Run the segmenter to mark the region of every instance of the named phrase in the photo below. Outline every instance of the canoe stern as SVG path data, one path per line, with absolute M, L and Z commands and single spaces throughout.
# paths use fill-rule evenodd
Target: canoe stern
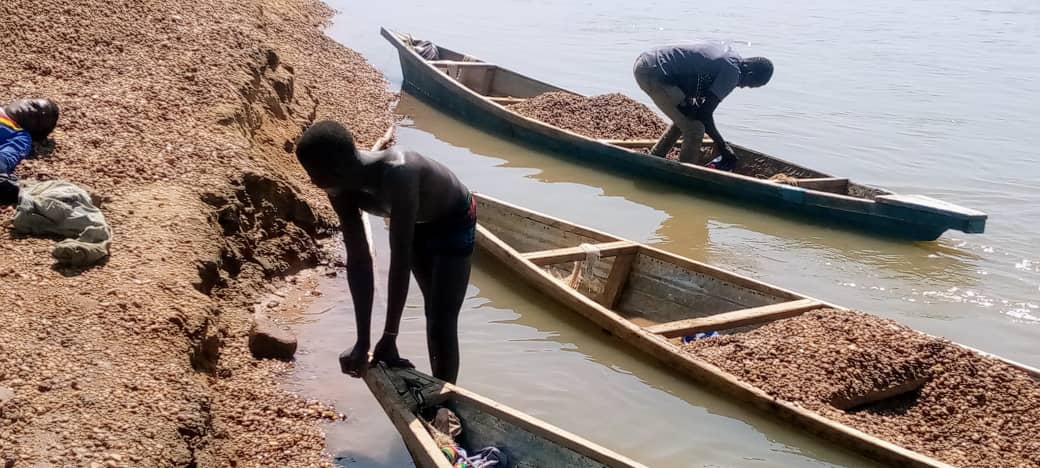
M 943 225 L 949 228 L 972 234 L 984 232 L 988 217 L 986 213 L 922 195 L 904 194 L 892 194 L 876 196 L 877 210 L 881 215 L 905 219 L 912 219 L 923 224 Z

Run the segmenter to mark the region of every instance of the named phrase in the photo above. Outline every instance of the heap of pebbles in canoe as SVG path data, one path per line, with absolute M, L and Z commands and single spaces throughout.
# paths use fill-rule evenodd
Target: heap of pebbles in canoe
M 777 321 L 747 332 L 701 340 L 684 345 L 684 349 L 776 397 L 786 400 L 878 437 L 957 466 L 997 464 L 1005 466 L 1040 466 L 1040 383 L 1024 371 L 884 319 L 856 312 L 822 309 L 793 318 Z
M 509 106 L 511 110 L 527 117 L 595 139 L 622 140 L 646 140 L 657 141 L 669 125 L 647 106 L 622 94 L 616 93 L 587 97 L 564 92 L 548 92 Z M 674 160 L 679 159 L 679 146 L 670 150 L 666 158 Z M 648 153 L 651 148 L 648 146 L 639 150 Z
M 510 109 L 524 116 L 592 138 L 601 139 L 635 140 L 658 139 L 667 128 L 667 124 L 649 108 L 641 103 L 621 94 L 616 93 L 587 97 L 564 92 L 548 92 L 509 106 Z

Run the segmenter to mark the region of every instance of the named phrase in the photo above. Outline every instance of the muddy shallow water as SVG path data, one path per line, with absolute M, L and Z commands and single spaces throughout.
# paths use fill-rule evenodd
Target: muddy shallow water
M 653 466 L 754 466 L 819 464 L 845 466 L 871 466 L 870 462 L 812 439 L 715 394 L 686 383 L 680 377 L 575 317 L 572 313 L 522 285 L 492 259 L 478 255 L 459 323 L 463 364 L 459 384 Z M 410 458 L 392 425 L 362 382 L 339 374 L 336 356 L 354 341 L 353 310 L 343 299 L 348 296 L 343 276 L 322 279 L 321 288 L 325 294 L 309 309 L 317 315 L 303 317 L 296 322 L 301 346 L 294 380 L 286 385 L 308 397 L 334 402 L 338 410 L 348 414 L 348 421 L 326 426 L 330 450 L 339 466 L 364 467 L 394 467 L 410 465 Z M 406 308 L 399 343 L 402 354 L 428 372 L 420 296 L 414 287 Z M 386 232 L 376 226 L 377 245 L 386 249 Z M 387 257 L 377 258 L 379 273 L 386 276 Z M 374 328 L 382 327 L 382 309 L 376 311 Z M 376 302 L 386 304 L 380 290 Z
M 1040 218 L 1035 149 L 1040 146 L 1029 104 L 1040 100 L 1040 61 L 1031 60 L 1040 11 L 1027 2 L 1003 0 L 984 8 L 967 1 L 873 2 L 869 5 L 794 3 L 780 8 L 760 0 L 710 4 L 695 12 L 690 4 L 650 1 L 635 14 L 626 2 L 503 1 L 490 8 L 471 0 L 453 0 L 435 5 L 414 1 L 379 4 L 330 3 L 344 12 L 330 30 L 332 36 L 363 53 L 399 87 L 400 73 L 395 51 L 377 35 L 378 25 L 387 25 L 590 95 L 619 91 L 647 103 L 630 76 L 631 62 L 646 45 L 696 37 L 751 42 L 737 47 L 747 55 L 768 55 L 778 64 L 773 84 L 759 90 L 737 90 L 719 110 L 719 127 L 730 140 L 820 169 L 902 192 L 922 193 L 989 212 L 988 234 L 970 236 L 951 231 L 935 243 L 889 241 L 729 203 L 724 199 L 694 197 L 662 185 L 586 168 L 479 132 L 405 95 L 398 110 L 410 117 L 399 130 L 399 142 L 449 165 L 472 189 L 840 304 L 889 317 L 909 326 L 1035 366 L 1040 364 L 1040 253 L 1035 227 Z M 462 317 L 462 384 L 654 466 L 866 465 L 870 462 L 700 389 L 606 336 L 524 286 L 489 259 L 478 259 Z M 343 278 L 327 279 L 317 311 L 336 306 L 300 327 L 302 354 L 294 386 L 310 396 L 332 399 L 352 420 L 328 428 L 330 448 L 344 466 L 398 466 L 409 463 L 400 441 L 362 383 L 339 375 L 334 357 L 353 342 L 352 316 Z M 426 370 L 419 297 L 412 298 L 401 344 L 404 352 Z

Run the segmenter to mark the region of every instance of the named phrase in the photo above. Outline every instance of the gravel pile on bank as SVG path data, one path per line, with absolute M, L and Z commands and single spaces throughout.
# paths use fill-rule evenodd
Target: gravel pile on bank
M 660 137 L 667 128 L 667 124 L 650 109 L 641 103 L 621 94 L 617 93 L 586 97 L 563 92 L 551 92 L 508 106 L 510 109 L 523 115 L 591 138 L 602 139 L 633 140 L 651 139 L 655 140 Z
M 822 309 L 762 326 L 749 332 L 696 341 L 684 346 L 685 350 L 784 400 L 790 401 L 863 431 L 957 466 L 991 465 L 1018 466 L 1040 464 L 1040 421 L 1036 416 L 1040 406 L 1040 384 L 1025 373 L 992 358 L 981 356 L 939 339 L 929 337 L 889 320 L 855 312 Z M 917 390 L 896 397 L 839 410 L 857 398 L 917 380 L 925 383 Z
M 268 0 L 168 2 L 156 0 L 6 0 L 0 3 L 0 17 L 23 19 L 8 23 L 0 37 L 0 101 L 29 96 L 51 96 L 63 110 L 53 141 L 15 172 L 22 179 L 62 178 L 95 190 L 105 201 L 101 207 L 115 234 L 110 260 L 89 270 L 56 268 L 49 253 L 54 240 L 11 236 L 11 209 L 0 209 L 0 418 L 0 466 L 329 466 L 318 421 L 339 417 L 328 409 L 285 393 L 277 385 L 288 364 L 251 359 L 245 346 L 252 300 L 283 275 L 323 261 L 315 239 L 328 232 L 333 218 L 322 193 L 310 186 L 291 153 L 296 136 L 315 118 L 337 118 L 353 128 L 361 145 L 374 143 L 392 121 L 384 80 L 361 57 L 326 38 L 321 30 L 331 12 L 313 0 Z

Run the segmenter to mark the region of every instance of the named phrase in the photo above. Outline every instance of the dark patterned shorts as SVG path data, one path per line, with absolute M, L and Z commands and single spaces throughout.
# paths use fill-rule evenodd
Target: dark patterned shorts
M 476 237 L 476 206 L 474 197 L 470 193 L 466 198 L 467 202 L 452 214 L 432 222 L 416 224 L 414 232 L 414 243 L 415 253 L 425 255 L 458 256 L 470 256 L 474 249 Z

